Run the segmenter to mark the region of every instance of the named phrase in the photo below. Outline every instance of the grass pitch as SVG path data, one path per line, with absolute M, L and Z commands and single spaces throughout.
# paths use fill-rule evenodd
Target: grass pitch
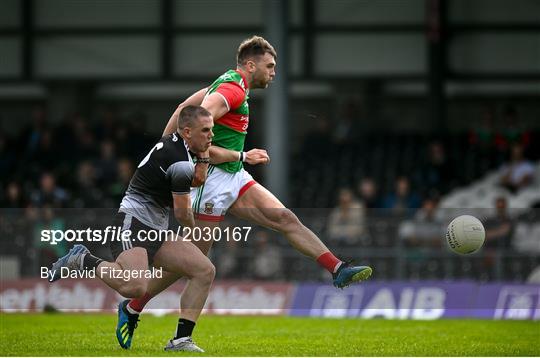
M 206 352 L 207 356 L 464 356 L 540 356 L 540 322 L 518 321 L 453 320 L 423 321 L 295 318 L 289 317 L 244 317 L 202 316 L 196 328 L 194 339 Z M 143 316 L 135 335 L 132 349 L 125 351 L 118 346 L 114 333 L 117 316 L 102 314 L 0 314 L 0 356 L 165 356 L 190 355 L 182 353 L 168 353 L 163 351 L 164 346 L 175 330 L 177 318 L 171 315 L 163 317 Z

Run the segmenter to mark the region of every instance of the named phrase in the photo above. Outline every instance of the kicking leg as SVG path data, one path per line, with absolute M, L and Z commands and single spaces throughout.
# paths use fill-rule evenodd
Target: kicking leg
M 372 269 L 365 266 L 350 266 L 334 256 L 326 246 L 313 232 L 303 225 L 294 213 L 283 205 L 274 195 L 260 184 L 255 184 L 242 194 L 232 206 L 229 212 L 238 217 L 282 233 L 289 242 L 295 249 L 315 260 L 333 275 L 335 286 L 341 288 L 345 287 L 354 282 L 367 279 L 372 274 Z
M 303 254 L 312 258 L 315 260 L 323 254 L 330 251 L 325 244 L 309 229 L 303 225 L 294 213 L 288 209 L 269 191 L 260 184 L 255 184 L 246 191 L 243 195 L 238 198 L 229 210 L 230 213 L 238 217 L 282 233 L 293 247 Z

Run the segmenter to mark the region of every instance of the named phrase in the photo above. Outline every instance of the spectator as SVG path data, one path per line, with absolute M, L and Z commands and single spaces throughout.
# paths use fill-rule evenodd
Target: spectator
M 98 124 L 94 130 L 97 139 L 101 141 L 110 140 L 114 139 L 116 135 L 117 129 L 118 117 L 117 113 L 115 109 L 110 107 L 105 110 Z
M 405 176 L 401 176 L 396 179 L 395 188 L 395 192 L 388 195 L 384 200 L 383 207 L 387 209 L 391 209 L 392 213 L 400 215 L 406 214 L 410 209 L 417 209 L 420 205 L 420 200 L 419 196 L 415 192 L 411 192 L 409 179 Z
M 37 140 L 36 148 L 34 152 L 29 152 L 28 165 L 33 166 L 40 171 L 40 170 L 54 167 L 57 164 L 58 158 L 55 142 L 53 136 L 53 132 L 49 129 L 44 129 L 41 134 Z
M 45 108 L 41 107 L 35 107 L 32 112 L 32 124 L 25 129 L 20 137 L 21 141 L 20 147 L 27 153 L 27 155 L 31 157 L 38 149 L 42 134 L 48 127 L 47 118 L 47 114 Z
M 238 266 L 238 242 L 232 240 L 228 240 L 222 245 L 220 245 L 220 249 L 219 254 L 216 259 L 216 271 L 220 278 L 227 278 L 234 277 L 237 272 Z
M 500 197 L 495 200 L 496 213 L 494 217 L 488 219 L 483 223 L 486 231 L 486 241 L 483 247 L 490 248 L 503 248 L 507 249 L 511 247 L 511 240 L 514 226 L 513 221 L 510 217 L 508 212 L 507 201 L 505 197 Z
M 61 208 L 65 207 L 69 199 L 69 196 L 66 190 L 57 186 L 55 177 L 52 173 L 46 172 L 42 174 L 40 181 L 40 189 L 33 192 L 31 198 L 32 204 L 36 207 L 43 207 L 47 206 L 55 208 Z
M 261 230 L 254 235 L 257 248 L 252 262 L 254 275 L 258 279 L 277 279 L 282 277 L 283 257 L 282 253 L 279 247 L 276 246 L 269 241 L 269 235 L 267 231 L 263 231 Z
M 109 188 L 109 193 L 113 200 L 118 203 L 120 202 L 128 186 L 133 175 L 134 171 L 133 163 L 127 158 L 123 158 L 118 161 L 117 170 L 117 176 L 116 180 Z
M 104 196 L 103 192 L 97 187 L 95 169 L 90 161 L 84 161 L 79 164 L 77 172 L 77 187 L 78 197 L 73 201 L 73 206 L 77 208 L 97 208 L 104 204 L 103 202 Z
M 378 189 L 377 185 L 373 179 L 374 178 L 367 177 L 362 179 L 358 185 L 358 194 L 361 201 L 364 206 L 368 209 L 375 209 L 380 208 L 380 201 L 378 195 Z
M 497 137 L 497 142 L 501 149 L 506 149 L 515 144 L 521 144 L 525 149 L 530 143 L 530 139 L 531 134 L 529 131 L 522 128 L 517 110 L 514 105 L 509 105 L 504 109 L 502 119 L 503 123 L 503 127 Z
M 354 128 L 355 121 L 358 117 L 360 112 L 358 104 L 352 99 L 351 99 L 346 102 L 344 112 L 338 121 L 334 128 L 332 135 L 332 139 L 335 144 L 340 145 L 345 145 L 350 143 L 354 139 L 356 128 Z
M 339 192 L 337 207 L 333 209 L 329 216 L 328 225 L 328 235 L 330 240 L 336 243 L 351 245 L 358 243 L 365 230 L 365 207 L 357 200 L 356 200 L 351 190 L 343 187 Z
M 469 144 L 472 146 L 479 147 L 482 152 L 488 152 L 492 150 L 494 145 L 495 131 L 494 127 L 495 117 L 495 113 L 494 109 L 490 107 L 486 107 L 483 112 L 482 117 L 478 125 L 473 125 L 469 133 Z
M 421 209 L 417 212 L 412 220 L 405 221 L 399 226 L 398 235 L 407 247 L 439 247 L 443 241 L 445 233 L 445 228 L 442 222 L 437 215 L 437 211 L 438 203 L 436 199 L 428 198 L 423 201 Z
M 511 157 L 510 162 L 504 165 L 503 166 L 500 171 L 500 184 L 514 193 L 527 186 L 533 181 L 534 171 L 534 166 L 527 160 L 523 157 L 523 146 L 520 144 L 514 144 L 511 149 Z
M 27 206 L 27 202 L 23 196 L 20 185 L 17 182 L 13 181 L 6 186 L 5 195 L 3 201 L 1 205 L 2 208 L 24 208 Z
M 114 144 L 111 140 L 106 140 L 101 143 L 100 150 L 100 158 L 96 162 L 95 166 L 97 179 L 101 183 L 109 183 L 115 180 L 117 175 L 118 161 L 116 155 L 116 148 Z
M 420 174 L 420 183 L 423 189 L 424 188 L 429 192 L 445 193 L 451 188 L 451 178 L 454 177 L 451 166 L 447 158 L 444 146 L 440 142 L 436 141 L 429 144 L 427 163 L 424 164 Z
M 33 249 L 35 249 L 37 253 L 39 267 L 48 267 L 59 257 L 63 256 L 67 251 L 67 242 L 63 240 L 52 246 L 49 242 L 45 242 L 41 240 L 41 234 L 43 230 L 59 230 L 64 231 L 67 225 L 61 215 L 55 215 L 54 209 L 46 204 L 43 208 L 38 211 L 38 214 L 33 227 Z

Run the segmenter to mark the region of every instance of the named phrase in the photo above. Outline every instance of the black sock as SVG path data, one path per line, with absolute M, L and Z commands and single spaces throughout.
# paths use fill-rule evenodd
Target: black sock
M 177 325 L 176 335 L 174 339 L 191 336 L 196 323 L 192 321 L 180 318 L 178 321 L 178 327 Z
M 99 264 L 104 261 L 104 260 L 92 255 L 93 254 L 88 253 L 84 255 L 83 261 L 83 265 L 85 270 L 91 270 L 96 269 Z

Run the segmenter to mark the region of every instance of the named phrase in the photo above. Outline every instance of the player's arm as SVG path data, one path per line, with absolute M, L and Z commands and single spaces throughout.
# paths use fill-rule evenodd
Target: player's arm
M 180 161 L 172 164 L 167 170 L 167 175 L 170 179 L 170 187 L 172 192 L 174 216 L 182 225 L 193 227 L 194 225 L 194 220 L 191 205 L 190 193 L 192 180 L 194 175 L 194 171 L 192 163 L 188 161 Z
M 175 217 L 181 225 L 186 226 L 193 228 L 195 225 L 194 217 L 191 205 L 191 198 L 189 193 L 185 194 L 180 194 L 172 193 L 173 197 L 174 215 Z
M 205 97 L 201 105 L 211 113 L 215 121 L 230 111 L 239 107 L 243 102 L 245 98 L 245 91 L 238 84 L 232 83 L 223 83 L 212 93 Z M 210 160 L 211 164 L 218 164 L 227 162 L 244 161 L 252 165 L 269 162 L 269 157 L 265 150 L 257 149 L 253 149 L 248 152 L 244 153 L 226 149 L 218 146 L 210 146 Z
M 168 135 L 175 132 L 177 128 L 177 121 L 180 113 L 183 108 L 189 105 L 197 105 L 195 106 L 201 105 L 206 94 L 207 88 L 203 88 L 193 94 L 180 104 L 170 118 L 163 132 L 163 136 Z
M 204 184 L 206 180 L 209 163 L 206 159 L 209 158 L 209 150 L 202 153 L 197 153 L 196 155 L 198 159 L 194 171 L 193 178 L 191 184 L 192 187 L 198 187 Z M 202 161 L 198 160 L 202 158 Z
M 210 112 L 215 122 L 217 120 L 230 111 L 230 105 L 227 98 L 222 94 L 216 91 L 205 97 L 200 105 Z
M 242 161 L 252 165 L 262 164 L 266 164 L 270 162 L 270 158 L 266 150 L 254 148 L 247 152 L 241 152 L 230 150 L 217 146 L 212 146 L 209 148 L 210 156 L 210 164 L 219 164 L 227 162 Z

